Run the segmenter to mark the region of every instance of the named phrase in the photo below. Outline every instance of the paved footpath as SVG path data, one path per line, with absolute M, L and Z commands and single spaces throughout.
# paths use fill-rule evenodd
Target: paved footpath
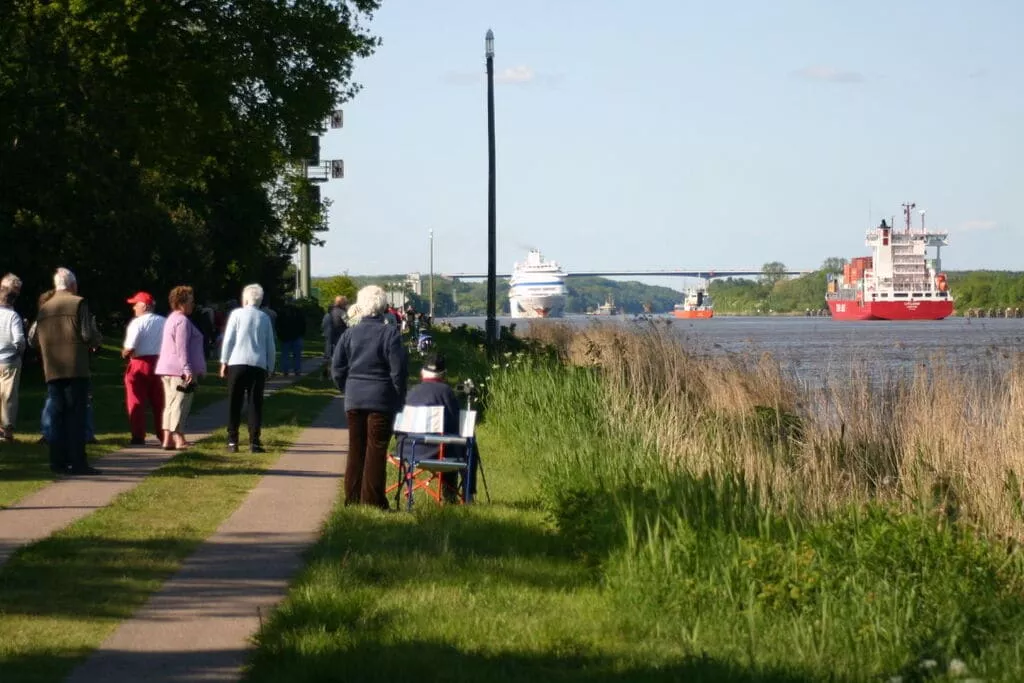
M 128 447 L 110 454 L 95 462 L 104 474 L 92 477 L 70 477 L 59 480 L 24 498 L 8 508 L 0 509 L 0 567 L 20 547 L 42 539 L 107 505 L 118 495 L 135 487 L 147 476 L 178 453 L 163 450 L 151 440 L 148 446 Z M 213 431 L 226 424 L 227 400 L 220 400 L 189 417 L 186 435 L 192 443 L 209 437 Z M 299 378 L 280 376 L 267 380 L 266 396 L 294 382 Z M 322 367 L 321 359 L 306 359 L 303 363 L 303 373 L 309 373 Z
M 238 681 L 259 624 L 286 593 L 290 578 L 302 567 L 302 553 L 315 541 L 321 526 L 335 503 L 347 451 L 347 431 L 338 428 L 344 426 L 343 398 L 338 397 L 297 440 L 294 446 L 279 459 L 230 518 L 186 560 L 183 566 L 131 619 L 125 621 L 70 678 L 68 683 L 178 683 Z

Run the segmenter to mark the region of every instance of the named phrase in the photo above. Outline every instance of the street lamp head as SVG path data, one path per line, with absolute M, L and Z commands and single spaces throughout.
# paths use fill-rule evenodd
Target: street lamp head
M 488 58 L 494 58 L 494 35 L 492 30 L 488 28 L 485 38 L 485 56 Z

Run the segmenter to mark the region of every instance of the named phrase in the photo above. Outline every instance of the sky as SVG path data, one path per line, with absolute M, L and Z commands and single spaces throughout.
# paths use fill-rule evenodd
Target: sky
M 696 2 L 681 0 L 385 0 L 369 26 L 383 41 L 373 57 L 358 62 L 354 76 L 363 89 L 344 109 L 346 126 L 323 136 L 322 159 L 344 158 L 346 178 L 328 183 L 323 194 L 332 201 L 326 245 L 312 250 L 312 275 L 428 272 L 432 228 L 435 274 L 487 271 L 487 138 L 484 39 L 488 27 L 495 33 L 497 271 L 506 272 L 533 247 L 572 270 L 749 268 L 777 260 L 794 269 L 814 269 L 827 257 L 865 255 L 864 231 L 911 201 L 926 210 L 927 226 L 951 233 L 942 259 L 945 269 L 1024 269 L 1024 51 L 1019 42 L 1024 6 L 1019 0 L 799 0 Z

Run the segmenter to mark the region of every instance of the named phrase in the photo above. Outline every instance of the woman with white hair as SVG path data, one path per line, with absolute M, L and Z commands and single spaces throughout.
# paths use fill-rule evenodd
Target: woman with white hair
M 240 417 L 246 395 L 251 396 L 248 414 L 248 433 L 251 453 L 262 453 L 261 433 L 264 387 L 267 375 L 273 371 L 276 352 L 273 327 L 270 317 L 260 309 L 264 298 L 264 290 L 259 284 L 249 284 L 242 291 L 242 306 L 231 312 L 225 327 L 220 360 L 221 364 L 220 377 L 227 377 L 229 411 L 228 420 L 228 451 L 238 453 Z
M 388 307 L 387 295 L 379 286 L 369 286 L 359 290 L 355 307 L 358 321 L 346 330 L 335 347 L 332 359 L 332 377 L 339 390 L 343 392 L 348 425 L 349 445 L 344 484 L 346 505 L 360 503 L 387 509 L 388 505 L 385 493 L 386 454 L 392 431 L 394 417 L 405 401 L 408 361 L 398 325 L 386 325 L 383 316 Z

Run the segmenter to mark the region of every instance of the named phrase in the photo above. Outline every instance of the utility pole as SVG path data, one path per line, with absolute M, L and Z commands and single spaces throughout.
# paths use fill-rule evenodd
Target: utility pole
M 489 28 L 485 37 L 485 48 L 487 83 L 488 149 L 488 271 L 487 282 L 487 315 L 485 329 L 488 351 L 493 354 L 496 349 L 497 336 L 496 303 L 496 178 L 494 100 L 494 33 Z
M 300 266 L 299 294 L 302 299 L 308 299 L 311 294 L 311 244 L 307 241 L 300 244 L 299 258 Z M 308 177 L 308 172 L 309 160 L 303 159 L 300 164 L 300 169 L 301 177 L 305 178 Z M 316 163 L 319 163 L 319 159 L 316 159 Z
M 429 317 L 432 321 L 434 317 L 434 289 L 433 244 L 433 231 L 432 227 L 429 231 Z
M 312 184 L 312 201 L 319 207 L 322 201 L 320 185 L 332 179 L 342 179 L 344 175 L 344 161 L 340 159 L 320 161 L 320 135 L 330 129 L 339 129 L 343 127 L 343 110 L 337 109 L 330 114 L 325 127 L 311 133 L 308 140 L 309 149 L 304 151 L 302 159 L 298 163 L 300 177 L 309 180 Z M 308 241 L 299 244 L 299 269 L 297 286 L 299 298 L 308 298 L 312 295 L 311 278 L 311 245 Z

